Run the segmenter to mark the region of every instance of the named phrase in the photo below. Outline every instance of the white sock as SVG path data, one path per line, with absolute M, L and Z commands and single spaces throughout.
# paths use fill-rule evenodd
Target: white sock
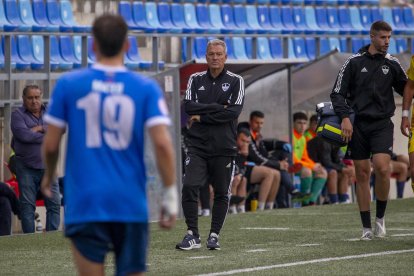
M 238 213 L 245 213 L 245 205 L 243 204 L 244 205 L 239 205 L 237 208 Z
M 267 202 L 266 205 L 266 209 L 272 210 L 273 208 L 273 204 L 274 206 L 273 202 Z
M 233 214 L 237 214 L 237 209 L 235 205 L 231 205 L 229 209 L 230 213 Z
M 258 205 L 258 210 L 263 211 L 265 207 L 265 203 L 263 202 L 259 202 Z

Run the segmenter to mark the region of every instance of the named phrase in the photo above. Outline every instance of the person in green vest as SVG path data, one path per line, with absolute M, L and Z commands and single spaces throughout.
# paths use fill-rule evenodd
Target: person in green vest
M 311 194 L 310 200 L 303 203 L 305 205 L 315 205 L 317 200 L 319 197 L 321 192 L 325 185 L 327 177 L 327 172 L 320 163 L 316 163 L 309 157 L 307 149 L 307 145 L 306 139 L 304 133 L 306 129 L 307 125 L 308 118 L 306 114 L 302 112 L 298 112 L 293 115 L 293 123 L 294 127 L 293 132 L 293 160 L 294 164 L 301 164 L 302 168 L 300 172 L 301 184 L 301 192 L 306 194 L 310 192 Z

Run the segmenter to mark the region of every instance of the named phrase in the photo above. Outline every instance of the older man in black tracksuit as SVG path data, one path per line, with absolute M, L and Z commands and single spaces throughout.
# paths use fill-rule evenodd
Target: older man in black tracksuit
M 228 210 L 230 193 L 230 186 L 234 171 L 234 159 L 237 153 L 236 136 L 237 119 L 242 110 L 244 99 L 244 81 L 242 77 L 225 69 L 224 65 L 227 58 L 226 44 L 222 41 L 216 39 L 208 42 L 206 56 L 208 67 L 207 71 L 196 73 L 190 76 L 184 101 L 185 112 L 190 116 L 192 124 L 187 134 L 188 152 L 185 162 L 185 174 L 182 193 L 182 205 L 187 226 L 187 233 L 182 241 L 176 245 L 176 249 L 189 250 L 202 247 L 198 227 L 198 195 L 200 186 L 210 181 L 214 189 L 214 203 L 212 211 L 212 219 L 210 232 L 207 241 L 207 248 L 213 250 L 219 250 L 218 236 L 223 224 Z
M 390 118 L 394 115 L 395 106 L 393 89 L 401 95 L 407 81 L 407 77 L 397 58 L 387 53 L 392 30 L 389 24 L 383 21 L 377 21 L 372 24 L 370 31 L 371 44 L 362 48 L 359 52 L 348 58 L 340 70 L 332 92 L 331 98 L 335 112 L 342 118 L 341 126 L 343 139 L 349 142 L 348 155 L 354 160 L 357 184 L 356 188 L 357 196 L 363 228 L 363 234 L 360 240 L 370 240 L 374 237 L 371 228 L 370 201 L 370 189 L 369 182 L 371 166 L 370 161 L 371 156 L 376 176 L 376 218 L 374 236 L 381 238 L 385 237 L 384 215 L 388 198 L 390 181 L 390 159 L 393 147 L 393 124 Z M 351 107 L 356 115 L 353 127 L 350 121 L 349 116 Z

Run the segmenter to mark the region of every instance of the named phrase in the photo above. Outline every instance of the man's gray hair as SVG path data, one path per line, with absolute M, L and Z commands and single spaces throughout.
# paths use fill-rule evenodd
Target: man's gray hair
M 35 89 L 36 90 L 40 90 L 41 94 L 42 92 L 39 86 L 35 84 L 29 84 L 25 86 L 23 90 L 23 96 L 26 96 L 29 90 Z
M 210 45 L 219 45 L 223 47 L 224 49 L 225 54 L 227 54 L 227 48 L 226 44 L 223 40 L 217 39 L 211 39 L 213 40 L 209 40 L 207 44 L 207 49 L 208 49 Z

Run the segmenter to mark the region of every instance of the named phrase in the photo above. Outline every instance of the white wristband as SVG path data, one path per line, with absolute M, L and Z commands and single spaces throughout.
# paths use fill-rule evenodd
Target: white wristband
M 407 117 L 408 118 L 410 114 L 410 111 L 408 110 L 402 110 L 402 117 Z
M 163 187 L 162 191 L 161 192 L 161 207 L 164 208 L 168 215 L 177 215 L 178 211 L 178 195 L 176 186 L 175 184 L 168 187 Z

